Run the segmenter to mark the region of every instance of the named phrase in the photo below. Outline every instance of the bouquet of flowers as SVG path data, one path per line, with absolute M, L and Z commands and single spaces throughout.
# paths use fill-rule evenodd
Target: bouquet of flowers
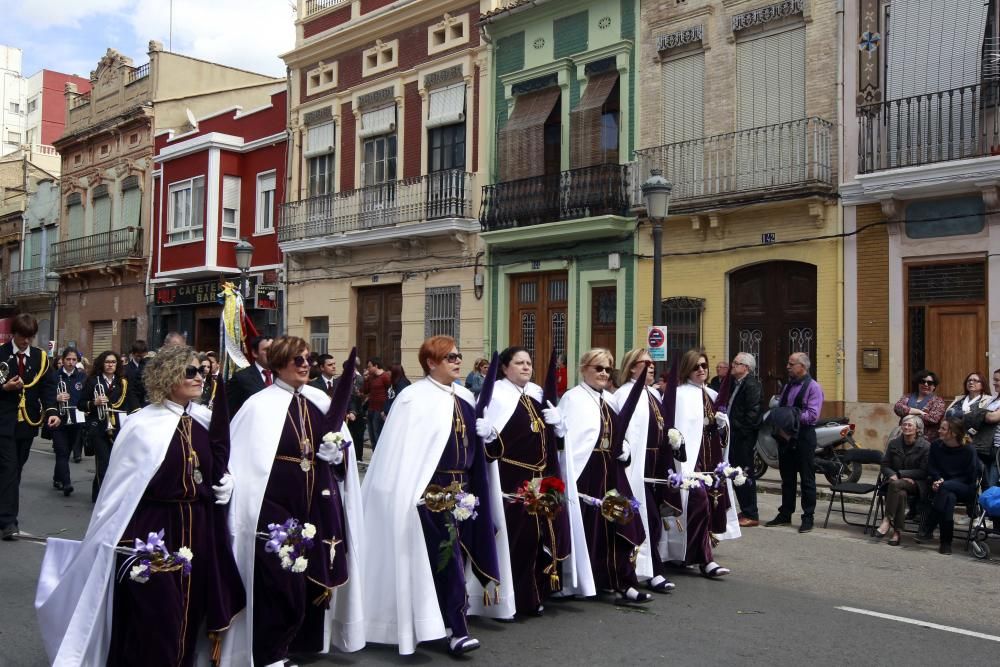
M 309 523 L 302 523 L 291 517 L 281 524 L 274 523 L 268 524 L 268 532 L 257 533 L 259 538 L 266 539 L 265 551 L 269 553 L 275 553 L 280 560 L 282 569 L 296 573 L 304 573 L 308 566 L 308 560 L 304 555 L 313 545 L 313 539 L 317 533 L 314 525 Z
M 336 446 L 341 450 L 345 450 L 349 448 L 353 445 L 352 441 L 344 437 L 342 433 L 338 431 L 336 432 L 331 431 L 326 433 L 322 438 L 322 442 L 332 444 Z
M 480 501 L 475 495 L 464 491 L 459 482 L 453 482 L 445 488 L 433 483 L 427 487 L 418 505 L 423 505 L 429 510 L 436 513 L 445 512 L 448 537 L 440 543 L 437 571 L 442 571 L 447 565 L 453 554 L 453 548 L 458 539 L 457 528 L 457 523 L 470 519 L 475 519 L 478 515 L 476 509 L 479 505 Z
M 735 466 L 731 466 L 724 462 L 718 464 L 714 472 L 716 480 L 716 486 L 720 485 L 724 479 L 728 479 L 732 482 L 734 486 L 741 486 L 746 483 L 747 479 L 745 472 L 741 467 Z
M 124 573 L 127 569 L 131 580 L 141 584 L 148 582 L 152 574 L 181 571 L 182 576 L 188 576 L 191 571 L 191 562 L 194 556 L 191 550 L 187 547 L 182 546 L 175 553 L 170 553 L 164 542 L 164 529 L 157 532 L 150 532 L 145 542 L 136 537 L 134 548 L 118 547 L 115 551 L 131 556 L 122 565 L 119 580 L 124 579 Z
M 688 490 L 699 487 L 718 489 L 725 479 L 729 479 L 736 486 L 741 486 L 748 480 L 742 468 L 729 465 L 723 462 L 718 465 L 712 472 L 693 472 L 687 474 L 672 472 L 668 475 L 666 482 L 670 487 L 684 490 Z
M 513 501 L 523 503 L 527 512 L 532 515 L 540 515 L 548 519 L 553 518 L 565 503 L 565 485 L 561 478 L 552 476 L 541 478 L 534 478 L 526 481 L 512 494 L 504 494 L 507 498 Z
M 677 428 L 670 428 L 667 433 L 668 440 L 673 450 L 677 451 L 684 445 L 685 441 L 682 433 Z
M 601 500 L 585 494 L 579 494 L 581 501 L 600 508 L 602 516 L 608 521 L 622 525 L 628 525 L 638 514 L 642 505 L 637 499 L 620 494 L 616 489 L 610 489 Z

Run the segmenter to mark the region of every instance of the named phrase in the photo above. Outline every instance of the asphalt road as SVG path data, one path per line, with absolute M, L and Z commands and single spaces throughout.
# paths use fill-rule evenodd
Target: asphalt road
M 935 546 L 916 546 L 907 535 L 901 548 L 865 539 L 860 529 L 844 526 L 837 516 L 828 528 L 800 536 L 794 527 L 749 529 L 742 540 L 723 543 L 716 551 L 717 560 L 734 571 L 724 580 L 707 580 L 692 572 L 677 572 L 675 592 L 638 609 L 616 607 L 608 601 L 549 602 L 544 617 L 510 624 L 473 620 L 472 629 L 484 646 L 460 661 L 486 665 L 589 665 L 698 662 L 786 665 L 881 665 L 1000 664 L 1000 561 L 975 561 L 957 547 L 954 556 L 939 556 Z M 0 544 L 0 665 L 16 667 L 46 665 L 32 604 L 43 547 L 27 541 Z M 52 456 L 48 441 L 37 440 L 22 482 L 22 530 L 32 534 L 81 538 L 90 515 L 89 484 L 93 474 L 93 458 L 71 466 L 77 493 L 68 499 L 51 488 Z M 441 641 L 419 646 L 416 655 L 401 659 L 392 647 L 370 646 L 360 653 L 302 659 L 300 665 L 420 664 L 451 663 Z M 840 609 L 844 607 L 945 626 L 937 628 Z M 776 496 L 760 495 L 762 518 L 774 516 Z

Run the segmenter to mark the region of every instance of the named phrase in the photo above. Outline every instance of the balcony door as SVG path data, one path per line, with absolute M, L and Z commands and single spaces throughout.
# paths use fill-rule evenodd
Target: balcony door
M 395 224 L 397 220 L 396 198 L 397 158 L 397 138 L 395 134 L 388 134 L 365 139 L 363 143 L 363 192 L 361 218 L 361 229 L 367 229 Z
M 357 336 L 360 357 L 363 364 L 373 357 L 380 358 L 385 368 L 401 362 L 401 343 L 402 299 L 401 286 L 397 285 L 361 288 L 357 290 L 358 307 Z
M 430 129 L 428 133 L 428 172 L 426 202 L 426 219 L 467 217 L 469 213 L 465 210 L 466 192 L 467 185 L 465 171 L 466 139 L 466 123 L 459 123 Z
M 817 298 L 815 265 L 797 262 L 775 261 L 751 266 L 731 273 L 729 279 L 730 301 L 730 358 L 740 351 L 753 354 L 757 362 L 757 373 L 763 387 L 762 400 L 765 404 L 787 378 L 786 366 L 788 355 L 794 352 L 805 352 L 812 360 L 812 375 L 816 375 L 816 320 Z
M 532 357 L 534 364 L 534 381 L 540 385 L 544 383 L 551 351 L 554 347 L 558 354 L 566 354 L 567 342 L 568 272 L 551 272 L 515 276 L 511 279 L 509 344 L 524 347 Z

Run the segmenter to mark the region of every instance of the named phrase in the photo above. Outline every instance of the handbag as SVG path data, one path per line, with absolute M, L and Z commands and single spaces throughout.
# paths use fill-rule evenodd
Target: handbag
M 994 486 L 989 488 L 980 495 L 979 499 L 979 503 L 988 516 L 993 517 L 1000 517 L 1000 486 Z

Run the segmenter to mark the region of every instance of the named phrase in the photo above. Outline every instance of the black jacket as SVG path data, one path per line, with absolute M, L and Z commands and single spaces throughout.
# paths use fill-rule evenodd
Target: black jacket
M 730 426 L 734 435 L 751 435 L 755 439 L 760 424 L 761 410 L 761 395 L 762 391 L 760 381 L 752 374 L 748 373 L 738 386 L 734 383 L 731 390 L 736 392 L 728 411 Z
M 881 465 L 881 472 L 887 478 L 895 474 L 898 477 L 916 480 L 919 495 L 923 496 L 927 494 L 929 486 L 927 468 L 930 444 L 923 436 L 918 436 L 912 446 L 906 446 L 903 441 L 903 436 L 901 435 L 889 441 Z
M 260 371 L 254 363 L 249 367 L 239 370 L 231 377 L 226 386 L 227 400 L 229 408 L 230 419 L 234 418 L 236 414 L 242 406 L 251 396 L 265 388 L 264 381 Z
M 332 388 L 327 390 L 326 379 L 321 373 L 317 378 L 309 382 L 309 385 L 322 391 L 332 398 L 332 394 L 336 387 L 340 376 L 332 377 Z
M 138 402 L 127 378 L 120 378 L 116 377 L 109 388 L 105 383 L 105 394 L 109 400 L 107 407 L 114 430 L 120 428 L 120 421 L 111 411 L 134 412 L 142 407 Z M 108 416 L 103 419 L 99 419 L 97 407 L 94 402 L 97 384 L 100 379 L 96 376 L 89 376 L 81 393 L 77 407 L 87 415 L 87 423 L 92 427 L 99 427 L 106 432 L 108 425 Z
M 62 416 L 62 427 L 69 427 L 74 425 L 75 413 L 85 386 L 87 379 L 87 373 L 77 367 L 71 375 L 66 376 L 61 367 L 52 370 L 52 381 L 55 389 L 55 393 L 58 394 L 58 385 L 60 380 L 65 381 L 67 392 L 70 396 L 68 404 L 68 416 Z
M 45 417 L 58 414 L 55 398 L 55 384 L 50 370 L 51 362 L 47 353 L 36 347 L 30 346 L 25 361 L 25 372 L 22 378 L 25 388 L 21 391 L 0 391 L 0 434 L 10 437 L 23 438 L 32 438 L 38 435 L 38 427 L 43 422 Z M 18 375 L 18 361 L 15 355 L 13 342 L 9 341 L 0 346 L 0 362 L 6 362 L 9 367 L 8 379 Z M 22 393 L 24 397 L 24 412 L 19 409 Z
M 135 400 L 139 406 L 144 406 L 148 404 L 146 393 L 142 378 L 147 360 L 145 357 L 137 366 L 129 356 L 125 364 L 124 371 L 125 377 L 128 381 L 129 387 L 134 396 Z

